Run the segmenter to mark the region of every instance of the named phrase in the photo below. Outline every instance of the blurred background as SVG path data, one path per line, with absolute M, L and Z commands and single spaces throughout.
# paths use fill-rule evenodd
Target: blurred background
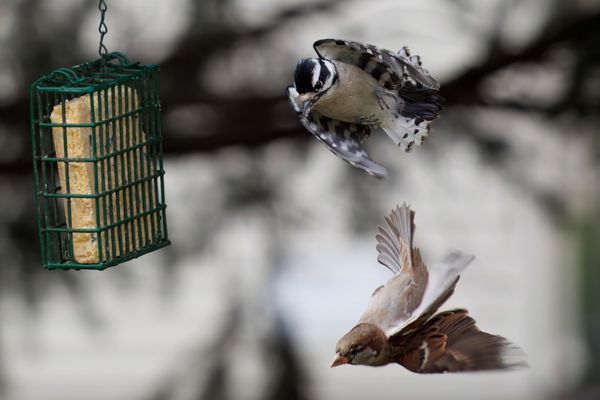
M 53 69 L 97 59 L 99 14 L 96 0 L 2 0 L 0 8 L 0 398 L 10 400 L 49 399 L 223 400 L 486 399 L 599 399 L 600 390 L 600 1 L 591 0 L 457 0 L 453 1 L 233 0 L 108 0 L 106 45 L 110 51 L 122 51 L 134 60 L 161 65 L 164 144 L 170 247 L 104 272 L 45 271 L 40 267 L 35 220 L 27 102 L 28 84 Z M 531 368 L 508 372 L 431 376 L 417 376 L 398 366 L 329 368 L 336 342 L 359 318 L 373 289 L 390 277 L 388 271 L 376 263 L 375 229 L 392 207 L 405 200 L 416 209 L 417 243 L 430 263 L 454 247 L 477 255 L 446 307 L 467 307 L 483 329 L 507 337 L 524 349 Z M 312 41 L 327 37 L 353 39 L 396 50 L 407 44 L 441 84 L 447 107 L 424 146 L 404 155 L 385 136 L 374 136 L 368 143 L 371 155 L 390 170 L 390 179 L 380 182 L 336 158 L 302 128 L 283 96 L 298 58 L 313 56 Z

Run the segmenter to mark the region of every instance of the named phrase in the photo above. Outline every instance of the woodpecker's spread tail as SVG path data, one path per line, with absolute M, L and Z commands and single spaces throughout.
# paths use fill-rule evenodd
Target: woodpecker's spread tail
M 397 114 L 391 121 L 385 125 L 382 125 L 381 128 L 390 138 L 398 146 L 404 151 L 409 152 L 411 151 L 414 145 L 421 145 L 429 133 L 429 122 L 420 117 L 414 118 L 406 117 L 401 114 Z
M 395 93 L 398 97 L 399 113 L 392 122 L 382 127 L 388 136 L 404 151 L 410 151 L 414 145 L 421 145 L 429 133 L 429 123 L 437 117 L 441 111 L 444 100 L 438 93 L 439 83 L 422 68 L 420 57 L 416 55 L 410 55 L 408 47 L 402 47 L 395 56 L 403 63 L 401 84 L 395 88 Z
M 442 108 L 443 98 L 437 94 L 436 90 L 424 87 L 420 87 L 407 83 L 404 87 L 398 90 L 398 94 L 402 100 L 401 112 L 386 126 L 381 126 L 385 132 L 394 142 L 398 146 L 405 151 L 410 151 L 414 145 L 421 145 L 424 140 L 428 135 L 430 130 L 429 125 L 430 121 L 437 117 Z
M 430 121 L 438 117 L 443 107 L 444 98 L 439 95 L 436 90 L 407 83 L 407 84 L 398 91 L 405 104 L 401 114 L 406 117 L 415 119 L 419 118 L 428 121 Z

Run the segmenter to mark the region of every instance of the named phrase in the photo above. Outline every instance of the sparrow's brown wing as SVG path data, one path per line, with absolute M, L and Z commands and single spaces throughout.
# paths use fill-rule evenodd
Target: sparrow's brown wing
M 394 335 L 400 335 L 406 337 L 413 335 L 418 331 L 421 330 L 423 325 L 453 294 L 460 277 L 458 276 L 451 285 L 446 288 L 433 302 L 426 307 L 420 309 L 417 317 L 418 318 L 407 324 L 399 331 Z
M 438 267 L 434 272 L 432 279 L 432 283 L 438 287 L 438 290 L 431 290 L 427 292 L 427 296 L 423 300 L 422 305 L 418 311 L 418 318 L 412 322 L 404 326 L 398 334 L 406 336 L 411 335 L 417 330 L 421 329 L 423 324 L 451 297 L 460 278 L 459 273 L 473 260 L 473 256 L 464 254 L 459 252 L 451 252 L 441 261 L 442 268 Z M 441 269 L 447 271 L 447 277 L 440 282 L 440 274 L 435 272 Z
M 375 293 L 360 321 L 373 323 L 380 327 L 389 337 L 401 331 L 417 320 L 426 320 L 451 296 L 459 276 L 474 257 L 457 251 L 449 253 L 441 262 L 434 264 L 429 269 L 424 263 L 418 249 L 412 247 L 415 228 L 414 221 L 414 212 L 404 203 L 401 207 L 396 207 L 386 219 L 386 227 L 379 227 L 377 250 L 379 251 L 378 261 L 392 271 L 396 275 L 380 290 Z
M 402 346 L 410 346 L 409 351 L 400 351 L 402 354 L 397 361 L 411 371 L 419 373 L 436 373 L 503 369 L 527 365 L 523 362 L 521 351 L 501 336 L 494 335 L 480 331 L 466 310 L 454 310 L 437 314 L 423 325 L 421 330 L 414 334 L 409 343 L 401 334 L 389 338 L 390 344 L 397 347 L 401 350 Z
M 384 286 L 375 291 L 367 308 L 359 322 L 375 324 L 385 332 L 394 331 L 408 322 L 414 319 L 414 311 L 421 303 L 427 285 L 428 277 L 427 269 L 422 260 L 418 249 L 412 247 L 414 231 L 414 212 L 404 203 L 401 207 L 397 207 L 385 218 L 386 226 L 379 228 L 377 249 L 379 252 L 378 261 L 395 274 Z
M 378 226 L 379 233 L 375 236 L 378 243 L 376 247 L 379 253 L 377 260 L 395 274 L 397 275 L 402 273 L 412 275 L 415 280 L 415 284 L 425 287 L 427 280 L 427 269 L 422 260 L 418 249 L 413 249 L 413 239 L 415 228 L 414 219 L 415 213 L 404 202 L 401 206 L 397 206 L 389 215 L 385 217 L 386 227 Z
M 432 264 L 428 271 L 428 281 L 421 302 L 414 311 L 412 317 L 403 324 L 387 331 L 386 334 L 390 337 L 404 330 L 411 331 L 413 322 L 420 321 L 415 324 L 419 327 L 419 322 L 426 320 L 452 295 L 460 274 L 473 260 L 474 256 L 463 253 L 459 251 L 452 251 L 440 262 Z

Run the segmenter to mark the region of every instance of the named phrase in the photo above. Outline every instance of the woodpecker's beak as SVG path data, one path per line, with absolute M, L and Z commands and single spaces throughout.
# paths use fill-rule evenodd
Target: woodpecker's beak
M 338 353 L 337 352 L 336 357 L 335 357 L 331 366 L 331 368 L 341 365 L 346 364 L 348 364 L 350 361 L 347 357 L 343 356 Z
M 312 99 L 304 101 L 303 108 L 302 116 L 306 118 L 308 116 L 308 112 L 309 113 L 313 103 Z

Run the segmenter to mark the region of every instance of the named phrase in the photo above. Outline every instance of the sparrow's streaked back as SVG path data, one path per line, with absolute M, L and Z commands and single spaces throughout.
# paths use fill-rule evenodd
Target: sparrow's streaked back
M 460 309 L 436 313 L 438 309 L 453 293 L 460 274 L 475 257 L 461 252 L 451 252 L 434 268 L 429 268 L 424 264 L 419 250 L 413 247 L 414 223 L 414 212 L 404 204 L 385 218 L 388 227 L 379 227 L 377 238 L 378 261 L 395 274 L 386 284 L 375 290 L 365 312 L 355 326 L 338 341 L 333 367 L 343 364 L 359 364 L 373 366 L 397 363 L 416 373 L 435 373 L 502 369 L 524 365 L 519 350 L 502 337 L 480 331 L 466 310 Z
M 421 65 L 420 56 L 411 56 L 406 46 L 396 53 L 370 45 L 346 40 L 322 39 L 313 44 L 318 58 L 303 59 L 297 64 L 294 76 L 294 85 L 289 87 L 287 92 L 290 103 L 297 113 L 302 124 L 335 154 L 355 166 L 379 178 L 387 177 L 387 169 L 370 159 L 362 144 L 372 131 L 382 130 L 402 149 L 409 152 L 414 145 L 420 145 L 429 132 L 429 122 L 438 116 L 443 100 L 438 94 L 439 84 Z

